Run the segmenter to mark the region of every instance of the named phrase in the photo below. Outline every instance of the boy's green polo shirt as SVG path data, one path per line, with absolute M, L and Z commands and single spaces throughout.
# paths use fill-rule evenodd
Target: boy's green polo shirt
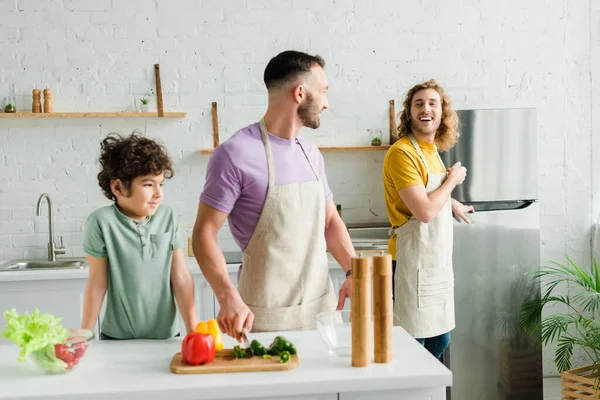
M 108 282 L 106 310 L 101 326 L 101 332 L 112 337 L 122 339 L 138 338 L 161 339 L 172 337 L 179 331 L 176 319 L 176 306 L 170 280 L 173 250 L 183 248 L 177 218 L 170 207 L 161 204 L 154 215 L 142 221 L 137 221 L 121 213 L 115 204 L 95 210 L 87 219 L 84 238 L 84 251 L 91 256 L 99 258 L 108 258 Z

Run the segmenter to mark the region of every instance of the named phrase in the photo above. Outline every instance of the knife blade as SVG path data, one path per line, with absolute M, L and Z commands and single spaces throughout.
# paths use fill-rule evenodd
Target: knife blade
M 241 335 L 243 342 L 246 347 L 251 354 L 254 355 L 254 353 L 251 347 L 251 344 L 249 340 L 249 334 L 246 328 L 244 327 Z

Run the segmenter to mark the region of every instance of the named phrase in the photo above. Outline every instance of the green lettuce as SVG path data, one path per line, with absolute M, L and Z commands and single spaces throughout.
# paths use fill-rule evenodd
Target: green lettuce
M 70 331 L 59 324 L 62 319 L 47 313 L 40 314 L 39 309 L 35 308 L 32 314 L 26 312 L 20 316 L 15 309 L 8 310 L 4 312 L 4 317 L 7 323 L 1 335 L 5 338 L 10 340 L 22 348 L 17 358 L 18 362 L 24 362 L 29 354 L 44 348 L 49 345 L 65 343 Z
M 67 363 L 60 359 L 56 357 L 54 345 L 47 345 L 46 347 L 40 350 L 34 351 L 31 355 L 35 361 L 42 369 L 48 373 L 55 373 L 64 372 L 67 368 Z

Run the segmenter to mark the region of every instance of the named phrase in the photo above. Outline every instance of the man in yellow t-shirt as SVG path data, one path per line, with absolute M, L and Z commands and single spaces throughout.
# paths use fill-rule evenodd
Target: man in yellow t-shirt
M 400 138 L 388 151 L 384 159 L 383 172 L 384 190 L 387 213 L 394 232 L 389 243 L 389 251 L 393 257 L 394 281 L 394 324 L 402 326 L 435 356 L 439 358 L 449 343 L 451 331 L 454 327 L 453 273 L 452 268 L 452 214 L 467 223 L 471 222 L 465 214 L 475 210 L 450 198 L 451 191 L 466 178 L 466 170 L 459 162 L 447 170 L 438 154 L 438 149 L 444 151 L 452 147 L 458 140 L 458 117 L 451 104 L 451 100 L 433 79 L 415 86 L 406 95 L 398 129 Z

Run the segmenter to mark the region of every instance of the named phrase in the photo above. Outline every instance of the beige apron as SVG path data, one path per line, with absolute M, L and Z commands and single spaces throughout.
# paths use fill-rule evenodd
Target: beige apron
M 430 338 L 450 331 L 455 327 L 454 308 L 454 281 L 452 263 L 453 235 L 452 207 L 450 197 L 437 216 L 427 224 L 419 221 L 413 217 L 396 229 L 396 257 L 394 319 L 394 325 L 400 325 L 415 338 Z M 438 189 L 447 177 L 447 173 L 432 174 L 422 151 L 413 136 L 409 135 L 411 142 L 419 154 L 426 168 L 428 175 L 426 190 L 428 195 Z M 441 163 L 444 164 L 438 154 Z
M 314 329 L 316 325 L 315 317 L 319 312 L 335 310 L 337 303 L 333 285 L 329 276 L 325 237 L 325 199 L 323 185 L 311 162 L 307 159 L 317 178 L 317 181 L 280 185 L 275 184 L 275 165 L 265 122 L 262 118 L 259 124 L 267 158 L 269 182 L 265 203 L 257 225 L 243 254 L 243 265 L 238 285 L 238 290 L 242 298 L 254 314 L 253 332 Z

